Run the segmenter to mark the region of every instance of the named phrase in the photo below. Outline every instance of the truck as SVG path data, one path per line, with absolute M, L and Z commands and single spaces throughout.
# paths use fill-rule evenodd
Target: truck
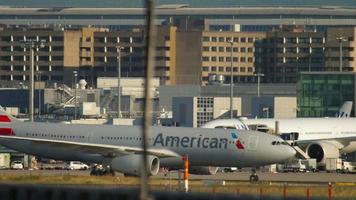
M 305 164 L 304 160 L 300 159 L 293 159 L 289 161 L 282 164 L 278 164 L 277 167 L 277 171 L 280 172 L 306 172 L 307 170 L 306 164 Z
M 341 173 L 343 170 L 343 160 L 340 158 L 326 158 L 326 163 L 325 168 L 326 172 L 334 172 Z
M 355 163 L 344 161 L 343 166 L 343 172 L 346 173 L 356 173 L 356 167 Z
M 318 171 L 317 168 L 317 163 L 316 159 L 304 159 L 300 161 L 305 165 L 307 173 L 308 172 L 314 172 Z
M 349 162 L 344 160 L 340 158 L 327 158 L 326 161 L 326 171 L 329 172 L 346 173 L 356 173 L 356 167 L 355 163 Z

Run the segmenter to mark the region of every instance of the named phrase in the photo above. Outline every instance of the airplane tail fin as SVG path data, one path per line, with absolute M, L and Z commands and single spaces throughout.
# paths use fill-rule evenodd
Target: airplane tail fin
M 340 110 L 336 113 L 336 117 L 339 118 L 346 118 L 350 117 L 351 112 L 353 103 L 352 101 L 345 101 L 343 105 L 341 106 Z
M 0 106 L 0 123 L 10 123 L 21 122 L 21 121 L 7 113 L 4 108 Z

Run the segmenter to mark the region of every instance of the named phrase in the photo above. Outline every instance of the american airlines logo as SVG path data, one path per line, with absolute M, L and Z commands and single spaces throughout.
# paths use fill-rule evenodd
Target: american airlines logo
M 153 146 L 172 147 L 194 148 L 202 148 L 223 149 L 227 149 L 228 138 L 216 138 L 214 137 L 210 138 L 201 136 L 197 137 L 190 137 L 186 136 L 182 137 L 176 136 L 165 136 L 164 137 L 162 133 L 160 133 L 155 137 L 154 141 Z
M 10 128 L 0 128 L 0 135 L 10 136 L 14 136 L 15 135 L 14 131 Z
M 244 146 L 239 139 L 236 133 L 232 132 L 231 131 L 231 135 L 234 141 L 234 143 L 238 150 L 239 149 L 244 149 L 245 147 Z
M 4 115 L 0 115 L 0 122 L 3 122 L 7 123 L 11 122 L 11 120 L 8 116 Z
M 11 135 L 15 135 L 14 130 L 13 132 L 12 128 L 5 127 L 1 127 L 0 130 L 0 135 L 11 136 Z M 0 115 L 0 123 L 6 123 L 6 124 L 11 122 L 11 120 L 8 116 L 4 115 Z

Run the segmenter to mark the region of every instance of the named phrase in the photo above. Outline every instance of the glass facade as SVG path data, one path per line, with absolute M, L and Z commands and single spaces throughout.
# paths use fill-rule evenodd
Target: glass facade
M 355 93 L 355 73 L 339 73 L 335 72 L 325 73 L 316 73 L 312 72 L 310 73 L 300 73 L 298 76 L 297 89 L 298 117 L 333 117 L 345 101 L 354 101 Z M 354 115 L 352 110 L 351 116 L 355 116 Z

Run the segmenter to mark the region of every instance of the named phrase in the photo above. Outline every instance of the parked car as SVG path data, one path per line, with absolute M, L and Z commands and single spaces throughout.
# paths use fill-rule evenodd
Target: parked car
M 223 172 L 235 172 L 239 169 L 236 167 L 225 167 L 223 170 Z
M 66 164 L 66 169 L 71 170 L 85 170 L 89 169 L 89 166 L 81 162 L 77 161 L 71 161 Z
M 11 169 L 24 169 L 24 165 L 23 165 L 22 161 L 13 161 L 11 164 Z

